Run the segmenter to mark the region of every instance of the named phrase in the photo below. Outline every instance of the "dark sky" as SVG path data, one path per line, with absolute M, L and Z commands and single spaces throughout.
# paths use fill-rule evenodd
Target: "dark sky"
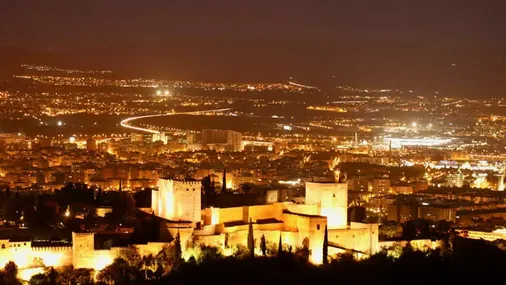
M 421 43 L 449 46 L 470 45 L 506 45 L 506 0 L 404 0 L 400 1 L 384 0 L 235 0 L 228 1 L 214 0 L 197 1 L 179 0 L 103 0 L 92 1 L 74 0 L 55 1 L 49 0 L 1 0 L 0 5 L 0 45 L 7 45 L 52 48 L 80 46 L 94 46 L 140 43 L 154 43 L 165 42 L 171 39 L 200 39 L 204 38 L 239 39 L 278 39 L 329 40 L 347 42 L 371 41 Z
M 428 90 L 448 91 L 448 95 L 493 96 L 505 96 L 506 86 L 506 33 L 506 0 L 229 0 L 35 0 L 0 0 L 0 46 L 19 47 L 30 50 L 67 54 L 67 64 L 109 68 L 117 72 L 174 79 L 249 81 L 254 80 L 287 80 L 292 76 L 306 83 L 331 85 L 342 84 L 395 88 L 420 88 Z

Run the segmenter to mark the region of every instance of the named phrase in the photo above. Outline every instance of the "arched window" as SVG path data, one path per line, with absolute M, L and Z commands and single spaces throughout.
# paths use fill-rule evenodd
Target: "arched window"
M 5 244 L 2 244 L 1 248 L 4 249 L 6 248 Z

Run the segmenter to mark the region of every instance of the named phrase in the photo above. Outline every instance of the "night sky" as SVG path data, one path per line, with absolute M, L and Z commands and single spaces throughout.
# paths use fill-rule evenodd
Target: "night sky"
M 506 45 L 506 1 L 496 0 L 444 0 L 405 0 L 401 1 L 379 0 L 362 1 L 358 0 L 320 0 L 316 1 L 302 0 L 219 1 L 127 0 L 74 1 L 4 0 L 0 2 L 0 44 L 47 47 L 73 47 L 79 45 L 96 46 L 161 41 L 177 38 L 192 39 L 212 38 L 239 39 L 289 39 L 351 41 L 371 41 L 427 43 L 434 45 Z
M 105 65 L 127 70 L 134 68 L 143 73 L 163 73 L 168 76 L 210 78 L 210 74 L 222 73 L 224 77 L 241 74 L 241 80 L 251 76 L 278 79 L 295 75 L 314 82 L 337 77 L 356 84 L 413 85 L 436 89 L 442 84 L 456 85 L 460 81 L 468 81 L 471 77 L 481 82 L 473 90 L 492 85 L 495 92 L 503 78 L 501 57 L 506 56 L 506 0 L 405 0 L 401 1 L 381 0 L 316 0 L 259 0 L 255 1 L 239 0 L 231 1 L 115 0 L 83 1 L 1 0 L 0 5 L 0 46 L 13 46 L 33 50 L 74 53 L 73 59 L 80 58 L 82 62 L 100 62 Z M 454 72 L 453 63 L 461 70 Z M 441 75 L 447 81 L 439 83 Z

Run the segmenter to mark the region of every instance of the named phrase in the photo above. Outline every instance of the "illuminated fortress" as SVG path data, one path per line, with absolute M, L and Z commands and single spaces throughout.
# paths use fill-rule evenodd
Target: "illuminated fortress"
M 379 251 L 378 224 L 347 223 L 347 183 L 306 183 L 306 204 L 299 204 L 285 202 L 262 205 L 225 208 L 209 208 L 201 209 L 201 185 L 199 181 L 160 179 L 158 183 L 158 190 L 152 191 L 152 208 L 146 211 L 166 220 L 162 227 L 168 235 L 165 242 L 153 242 L 135 245 L 142 256 L 151 254 L 156 255 L 179 232 L 184 256 L 186 244 L 191 243 L 219 247 L 227 254 L 232 246 L 239 245 L 247 246 L 248 222 L 252 222 L 255 246 L 259 251 L 261 235 L 265 237 L 267 243 L 278 245 L 280 237 L 285 248 L 295 250 L 306 246 L 310 251 L 310 261 L 317 264 L 323 261 L 323 243 L 325 228 L 328 227 L 329 255 L 345 251 L 351 251 L 359 255 L 367 256 Z M 99 250 L 94 249 L 94 233 L 72 233 L 72 246 L 50 247 L 35 247 L 29 242 L 18 242 L 7 240 L 0 240 L 0 265 L 13 260 L 20 269 L 21 277 L 28 277 L 41 271 L 44 266 L 70 266 L 100 270 L 112 263 L 122 248 Z
M 320 183 L 310 182 L 306 183 L 306 191 L 305 204 L 297 204 L 289 202 L 275 203 L 264 205 L 223 208 L 212 208 L 201 209 L 200 190 L 200 183 L 192 181 L 179 181 L 168 179 L 160 179 L 158 191 L 153 191 L 152 198 L 152 209 L 154 214 L 167 220 L 180 222 L 185 221 L 192 224 L 182 231 L 182 241 L 189 239 L 198 243 L 219 247 L 225 249 L 233 245 L 247 245 L 247 237 L 249 220 L 253 223 L 255 243 L 259 248 L 260 236 L 264 236 L 267 242 L 277 244 L 281 235 L 283 244 L 294 249 L 306 246 L 311 250 L 310 260 L 315 263 L 321 263 L 324 232 L 328 227 L 329 254 L 350 250 L 358 254 L 367 255 L 373 254 L 379 250 L 378 239 L 378 224 L 347 223 L 348 195 L 346 183 Z M 169 232 L 174 233 L 177 228 L 169 228 Z M 179 224 L 177 231 L 181 230 Z

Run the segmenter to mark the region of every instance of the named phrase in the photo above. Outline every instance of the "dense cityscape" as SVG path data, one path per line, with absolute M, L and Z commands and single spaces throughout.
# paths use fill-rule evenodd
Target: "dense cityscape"
M 64 35 L 56 36 L 47 51 L 27 55 L 1 47 L 21 44 L 25 39 L 3 38 L 0 33 L 0 53 L 16 59 L 0 66 L 0 284 L 201 284 L 205 282 L 220 284 L 306 284 L 310 282 L 415 284 L 482 283 L 503 270 L 506 257 L 506 101 L 503 88 L 494 85 L 494 94 L 479 90 L 473 95 L 449 91 L 448 87 L 427 76 L 422 84 L 400 84 L 401 78 L 381 84 L 364 79 L 356 69 L 345 70 L 361 79 L 348 83 L 340 73 L 324 71 L 320 81 L 311 79 L 314 65 L 307 60 L 291 57 L 287 66 L 307 76 L 292 76 L 280 69 L 261 67 L 262 57 L 253 52 L 258 74 L 241 81 L 223 75 L 229 71 L 239 73 L 246 61 L 235 68 L 220 56 L 229 53 L 210 44 L 207 56 L 221 64 L 202 64 L 202 70 L 212 66 L 208 80 L 197 80 L 192 76 L 168 76 L 110 64 L 148 59 L 119 56 L 114 60 L 95 60 L 109 45 L 92 50 L 88 65 L 64 58 L 52 49 L 71 50 L 87 61 L 83 47 L 66 48 L 72 41 Z M 448 56 L 443 60 L 445 68 L 458 69 L 465 60 Z M 191 64 L 171 70 L 178 74 L 192 69 Z M 300 34 L 321 35 L 317 26 Z M 334 53 L 321 50 L 321 57 L 334 58 Z M 277 81 L 262 73 L 275 70 Z M 32 35 L 34 45 L 47 43 Z M 146 69 L 171 69 L 161 64 Z M 128 30 L 134 37 L 146 31 Z M 190 50 L 181 56 L 191 62 Z M 478 70 L 469 73 L 479 82 Z M 318 48 L 308 48 L 311 54 L 319 54 Z M 277 51 L 276 56 L 289 58 L 288 54 Z M 342 66 L 360 65 L 351 60 Z M 491 71 L 488 77 L 504 76 Z M 480 61 L 490 56 L 480 52 Z M 503 55 L 493 63 L 503 64 Z M 198 59 L 206 63 L 206 52 Z

